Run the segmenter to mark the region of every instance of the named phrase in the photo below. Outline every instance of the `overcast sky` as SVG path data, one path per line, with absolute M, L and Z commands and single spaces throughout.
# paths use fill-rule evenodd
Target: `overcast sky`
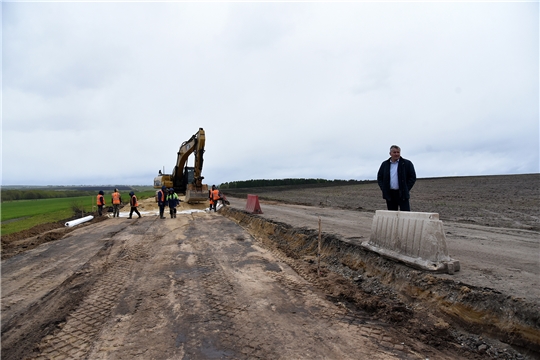
M 158 170 L 172 171 L 180 145 L 201 127 L 207 132 L 203 174 L 207 184 L 254 179 L 309 178 L 373 180 L 382 161 L 388 158 L 390 144 L 402 146 L 402 156 L 414 162 L 418 177 L 539 173 L 539 2 L 354 2 L 336 3 L 236 2 L 227 3 L 143 2 L 2 2 L 2 185 L 152 184 Z

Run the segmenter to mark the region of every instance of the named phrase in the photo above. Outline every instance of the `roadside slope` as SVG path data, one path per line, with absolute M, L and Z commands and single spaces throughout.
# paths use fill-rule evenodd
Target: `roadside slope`
M 367 252 L 358 246 L 369 238 L 373 213 L 323 207 L 285 204 L 269 201 L 261 201 L 262 215 L 251 215 L 242 211 L 245 207 L 246 200 L 228 197 L 232 207 L 224 208 L 224 213 L 252 231 L 254 235 L 270 238 L 289 254 L 309 262 L 316 254 L 316 237 L 319 217 L 322 224 L 324 249 L 321 259 L 333 270 L 356 282 L 359 289 L 368 294 L 373 291 L 372 283 L 366 280 L 378 279 L 381 283 L 375 287 L 376 291 L 398 295 L 406 306 L 417 307 L 415 311 L 431 310 L 455 324 L 461 323 L 466 331 L 491 336 L 511 344 L 540 349 L 540 298 L 538 253 L 539 233 L 535 231 L 510 228 L 498 228 L 456 223 L 445 223 L 449 251 L 452 257 L 461 261 L 461 270 L 454 275 L 425 273 L 385 259 Z M 366 301 L 357 297 L 360 307 Z

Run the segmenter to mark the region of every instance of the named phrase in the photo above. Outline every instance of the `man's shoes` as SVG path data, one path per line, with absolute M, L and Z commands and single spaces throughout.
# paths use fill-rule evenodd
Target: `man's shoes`
M 132 217 L 128 217 L 128 219 L 132 219 Z
M 138 217 L 139 218 L 141 218 L 140 214 Z
M 163 216 L 161 216 L 160 219 L 165 219 L 165 217 Z

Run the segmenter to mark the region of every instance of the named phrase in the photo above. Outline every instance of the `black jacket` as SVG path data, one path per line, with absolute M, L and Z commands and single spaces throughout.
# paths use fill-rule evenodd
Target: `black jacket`
M 400 157 L 398 165 L 398 171 L 399 193 L 401 199 L 409 199 L 410 195 L 409 193 L 416 181 L 416 175 L 414 167 L 411 161 Z M 382 191 L 383 199 L 390 200 L 390 196 L 389 192 L 390 188 L 390 158 L 382 163 L 379 169 L 377 177 L 378 184 Z

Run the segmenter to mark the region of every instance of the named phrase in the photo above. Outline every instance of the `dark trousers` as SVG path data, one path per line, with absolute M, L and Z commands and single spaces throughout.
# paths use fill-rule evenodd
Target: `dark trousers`
M 387 205 L 387 209 L 390 210 L 394 211 L 398 211 L 398 207 L 400 211 L 410 211 L 410 206 L 409 199 L 401 199 L 399 195 L 399 190 L 390 190 L 389 193 L 391 198 L 390 200 L 386 199 Z
M 217 200 L 213 200 L 213 205 L 211 202 L 210 205 L 210 209 L 208 210 L 212 210 L 212 207 L 216 213 L 217 209 L 217 205 L 219 200 L 221 200 L 222 202 L 222 207 L 223 205 L 223 200 L 221 198 Z
M 138 210 L 137 207 L 134 207 L 132 206 L 130 211 L 129 218 L 131 218 L 134 211 L 139 217 L 140 219 L 141 215 Z
M 103 209 L 103 205 L 99 205 L 97 206 L 98 210 L 98 215 L 101 216 L 102 216 Z
M 164 214 L 165 204 L 161 204 L 163 205 L 159 205 L 159 208 L 160 218 L 164 218 Z
M 176 215 L 177 211 L 176 207 L 172 207 L 168 208 L 170 209 L 170 214 L 171 218 L 176 218 Z

